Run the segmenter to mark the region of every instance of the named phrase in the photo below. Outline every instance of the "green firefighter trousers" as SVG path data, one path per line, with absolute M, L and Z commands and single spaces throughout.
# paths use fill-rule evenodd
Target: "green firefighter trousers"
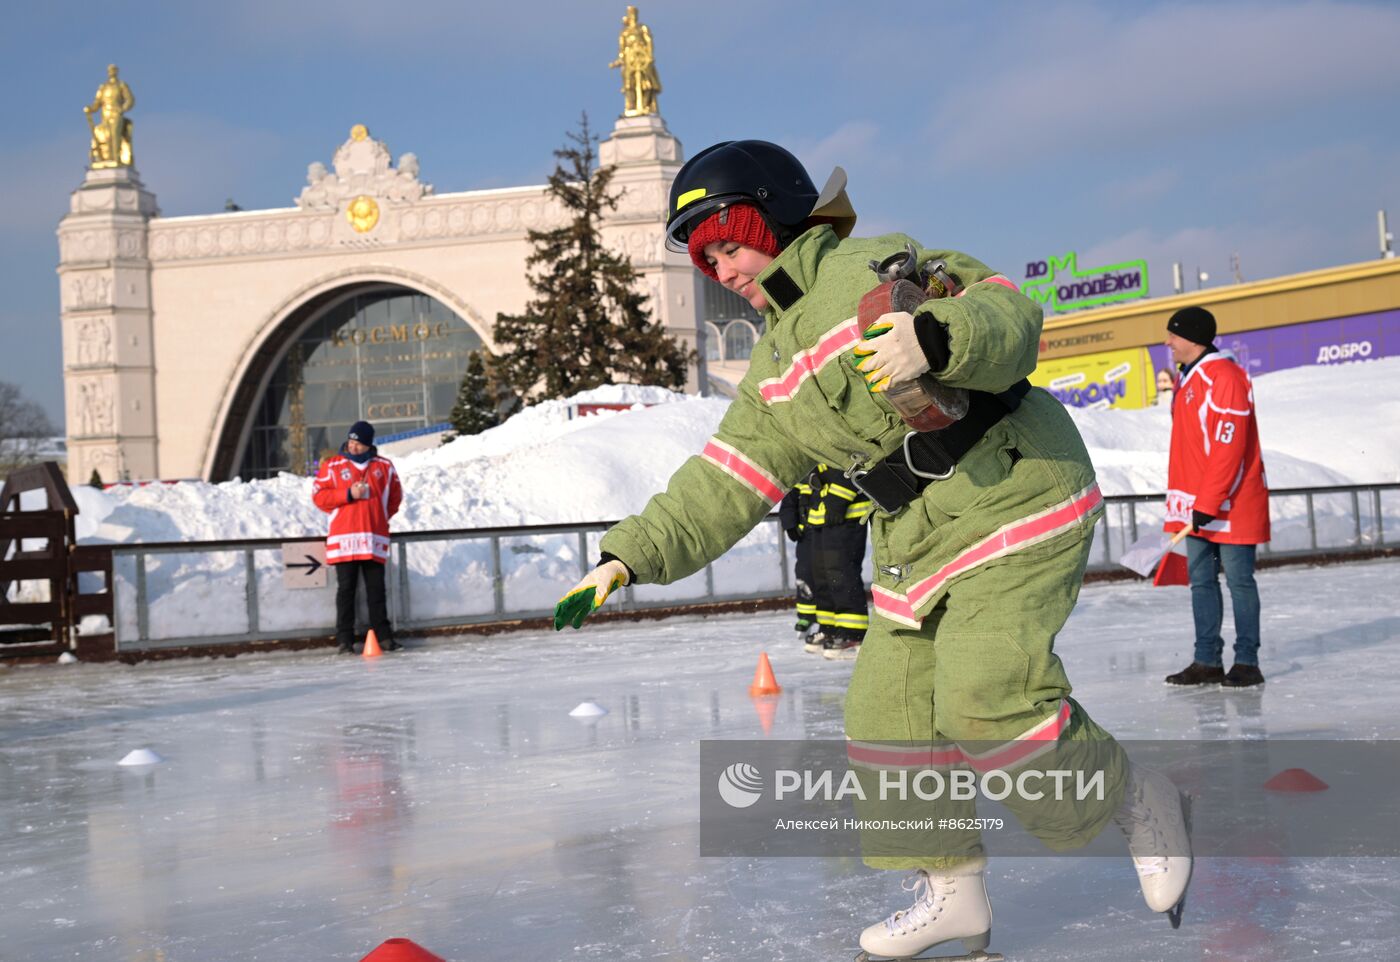
M 880 747 L 915 749 L 911 754 L 885 756 L 906 764 L 923 751 L 943 760 L 962 754 L 962 761 L 928 767 L 997 768 L 1013 776 L 1029 767 L 1102 771 L 1102 798 L 1029 800 L 1014 792 L 1003 802 L 1025 828 L 1052 850 L 1076 849 L 1091 840 L 1109 822 L 1121 799 L 1128 767 L 1123 750 L 1070 696 L 1071 686 L 1053 644 L 1077 600 L 1092 541 L 1093 526 L 1085 526 L 967 573 L 954 581 L 917 630 L 875 616 L 859 655 L 845 701 L 845 725 L 854 767 L 868 799 L 876 797 L 876 772 L 884 767 Z M 870 867 L 886 869 L 944 869 L 983 854 L 979 832 L 968 829 L 933 832 L 861 831 L 863 858 Z M 900 804 L 857 802 L 857 816 L 864 818 L 964 818 L 976 817 L 973 801 L 950 801 L 946 796 L 933 801 L 912 798 Z M 1060 733 L 1023 765 L 1013 760 L 1027 748 L 1027 739 L 1044 738 L 1047 731 Z M 862 764 L 856 761 L 857 746 L 878 743 Z

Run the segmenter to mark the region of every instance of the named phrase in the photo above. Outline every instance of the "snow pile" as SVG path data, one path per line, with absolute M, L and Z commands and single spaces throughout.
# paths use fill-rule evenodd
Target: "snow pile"
M 728 406 L 727 400 L 692 397 L 655 387 L 614 386 L 583 393 L 565 401 L 548 401 L 521 412 L 500 427 L 457 440 L 438 449 L 414 453 L 395 463 L 404 478 L 405 507 L 393 524 L 394 530 L 422 530 L 615 520 L 638 511 L 684 461 L 703 448 Z M 604 411 L 570 419 L 569 414 L 580 403 L 635 403 L 631 411 Z
M 396 460 L 405 487 L 405 507 L 392 525 L 396 532 L 613 520 L 639 510 L 686 458 L 702 449 L 728 407 L 728 400 L 689 396 L 654 387 L 610 386 L 525 410 L 500 427 Z M 1255 383 L 1269 481 L 1274 488 L 1400 480 L 1400 357 L 1341 365 L 1299 368 L 1263 375 Z M 310 502 L 310 479 L 285 474 L 273 479 L 251 482 L 157 484 L 100 491 L 78 485 L 78 537 L 88 542 L 185 541 L 325 535 L 326 516 Z M 1163 491 L 1171 420 L 1165 408 L 1128 411 L 1071 410 L 1090 450 L 1106 495 Z M 580 403 L 631 403 L 634 409 L 570 417 Z

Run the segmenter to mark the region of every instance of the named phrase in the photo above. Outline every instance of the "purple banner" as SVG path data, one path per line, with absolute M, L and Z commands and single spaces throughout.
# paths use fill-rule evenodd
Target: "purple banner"
M 1400 310 L 1382 312 L 1246 332 L 1222 334 L 1215 339 L 1218 347 L 1232 351 L 1251 376 L 1295 367 L 1319 364 L 1332 364 L 1400 355 Z M 1156 345 L 1149 348 L 1154 370 L 1170 368 L 1170 358 L 1166 346 Z

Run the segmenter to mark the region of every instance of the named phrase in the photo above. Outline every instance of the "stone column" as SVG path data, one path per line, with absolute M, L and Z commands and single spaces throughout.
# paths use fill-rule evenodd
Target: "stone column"
M 89 170 L 82 185 L 71 194 L 70 211 L 58 226 L 60 299 L 65 383 L 69 483 L 85 483 L 96 468 L 104 481 L 160 477 L 153 405 L 156 401 L 153 363 L 151 289 L 147 241 L 148 221 L 159 214 L 154 196 L 144 188 L 134 167 Z
M 659 115 L 618 118 L 611 135 L 599 144 L 599 164 L 616 166 L 612 187 L 622 193 L 617 210 L 605 220 L 603 233 L 608 243 L 627 254 L 640 275 L 653 312 L 669 333 L 697 353 L 687 383 L 687 391 L 708 393 L 703 346 L 703 320 L 700 315 L 698 276 L 687 255 L 667 251 L 663 243 L 670 186 L 683 163 L 683 149 Z

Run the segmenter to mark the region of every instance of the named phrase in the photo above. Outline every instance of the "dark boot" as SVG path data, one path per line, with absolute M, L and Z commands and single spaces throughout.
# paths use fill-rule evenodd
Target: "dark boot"
M 1225 678 L 1225 672 L 1221 666 L 1208 666 L 1194 661 L 1191 665 L 1177 673 L 1167 676 L 1165 680 L 1167 684 L 1183 686 L 1194 686 L 1212 684 L 1221 684 Z
M 353 644 L 343 642 L 338 644 L 337 651 L 338 654 L 355 654 Z
M 381 649 L 384 651 L 396 651 L 400 650 L 404 647 L 389 636 L 381 645 Z
M 826 629 L 818 627 L 805 637 L 804 644 L 804 651 L 808 653 L 822 653 L 827 636 Z
M 1222 687 L 1229 688 L 1240 688 L 1258 686 L 1263 684 L 1265 680 L 1258 666 L 1235 663 L 1221 682 Z
M 823 645 L 823 657 L 832 660 L 847 660 L 854 659 L 858 654 L 863 640 L 864 634 L 847 629 L 839 628 L 828 629 Z

